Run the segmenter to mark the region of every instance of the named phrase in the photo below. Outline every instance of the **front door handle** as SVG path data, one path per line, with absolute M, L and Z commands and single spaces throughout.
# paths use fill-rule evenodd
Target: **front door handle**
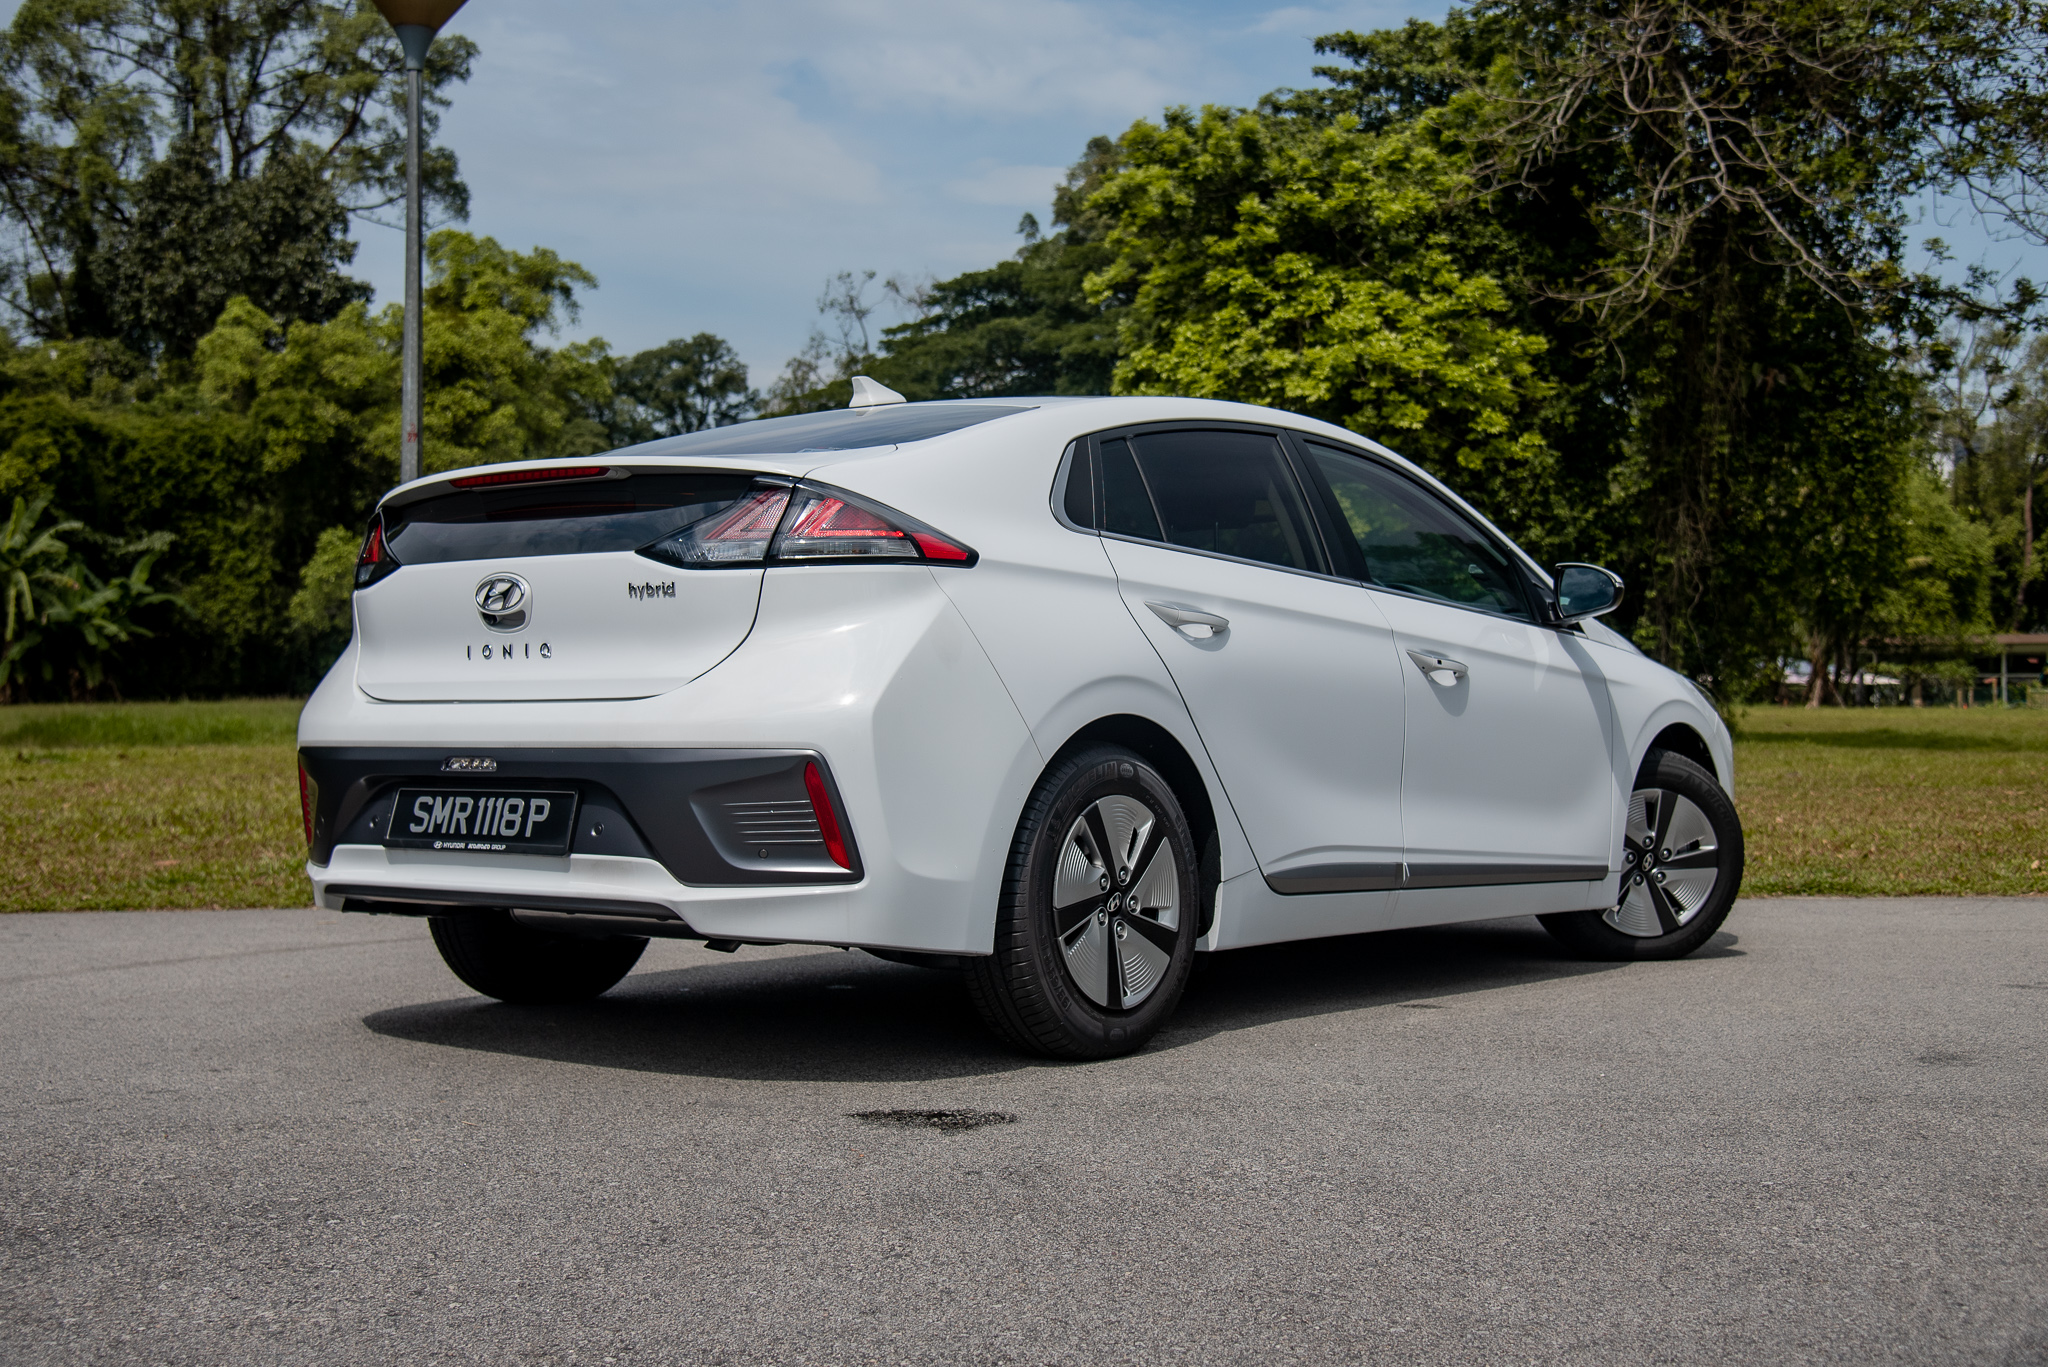
M 1189 627 L 1206 627 L 1212 637 L 1228 629 L 1228 619 L 1222 616 L 1174 604 L 1147 600 L 1146 606 L 1163 621 L 1177 630 Z
M 1464 663 L 1418 650 L 1409 649 L 1406 653 L 1432 683 L 1446 687 L 1452 686 L 1467 675 L 1468 669 Z

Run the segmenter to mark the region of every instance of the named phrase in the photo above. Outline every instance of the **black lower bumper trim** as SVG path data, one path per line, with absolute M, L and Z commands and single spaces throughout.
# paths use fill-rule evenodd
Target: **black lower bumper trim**
M 503 894 L 464 891 L 329 884 L 324 892 L 343 898 L 342 910 L 402 915 L 440 915 L 465 908 L 512 909 L 623 917 L 681 923 L 683 919 L 665 905 L 642 902 L 526 894 L 510 897 Z

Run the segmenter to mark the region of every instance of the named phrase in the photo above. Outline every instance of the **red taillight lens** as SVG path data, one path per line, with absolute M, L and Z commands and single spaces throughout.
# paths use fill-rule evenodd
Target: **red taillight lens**
M 843 869 L 851 871 L 852 867 L 845 842 L 819 765 L 815 762 L 807 762 L 804 771 L 804 783 L 829 856 Z
M 914 531 L 909 534 L 927 559 L 964 564 L 971 559 L 971 553 L 964 547 L 937 533 Z
M 843 499 L 808 489 L 802 492 L 784 531 L 776 541 L 775 558 L 781 560 L 860 558 L 918 559 L 921 553 L 909 533 L 876 512 Z
M 459 477 L 450 481 L 451 486 L 458 489 L 468 489 L 567 480 L 593 479 L 610 475 L 611 468 L 594 466 L 505 471 Z
M 377 514 L 372 520 L 355 569 L 355 587 L 360 589 L 376 582 L 399 568 L 399 564 L 391 552 L 384 535 L 381 514 Z
M 798 489 L 768 557 L 774 563 L 878 560 L 921 561 L 971 566 L 977 558 L 972 550 L 903 514 L 842 490 L 806 485 Z
M 760 565 L 792 491 L 785 486 L 757 487 L 733 505 L 640 550 L 640 554 L 685 568 L 707 568 Z
M 305 838 L 309 853 L 313 845 L 313 827 L 314 787 L 305 768 L 302 763 L 298 769 L 299 789 Z

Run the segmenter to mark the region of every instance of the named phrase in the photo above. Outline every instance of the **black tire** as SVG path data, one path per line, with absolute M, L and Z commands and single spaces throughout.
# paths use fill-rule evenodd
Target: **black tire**
M 591 938 L 551 934 L 518 923 L 508 911 L 489 910 L 429 918 L 432 937 L 446 964 L 466 985 L 486 996 L 517 1005 L 563 1004 L 594 999 L 619 982 L 638 961 L 648 941 L 635 937 Z
M 1700 840 L 1672 849 L 1668 842 L 1674 807 L 1688 820 L 1682 804 L 1653 796 L 1647 806 L 1666 841 L 1625 837 L 1630 865 L 1622 880 L 1623 899 L 1616 907 L 1540 916 L 1539 920 L 1555 939 L 1580 957 L 1605 960 L 1670 960 L 1688 955 L 1707 942 L 1722 925 L 1738 894 L 1745 864 L 1741 823 L 1732 801 L 1710 772 L 1691 759 L 1668 751 L 1654 750 L 1645 758 L 1631 797 L 1630 826 L 1641 824 L 1646 795 L 1667 794 L 1684 800 L 1703 817 L 1712 834 L 1711 851 Z M 1680 882 L 1706 870 L 1709 856 L 1717 877 L 1697 905 L 1688 909 L 1674 892 Z M 1660 887 L 1669 875 L 1671 893 Z M 1648 933 L 1654 924 L 1662 933 Z
M 971 998 L 992 1031 L 1017 1048 L 1058 1058 L 1089 1059 L 1121 1055 L 1139 1049 L 1171 1016 L 1187 983 L 1201 926 L 1200 886 L 1193 840 L 1180 804 L 1165 779 L 1139 755 L 1120 748 L 1099 745 L 1062 759 L 1040 780 L 1017 826 L 998 910 L 993 956 L 969 960 L 965 975 Z M 1125 868 L 1117 858 L 1095 858 L 1088 851 L 1119 851 L 1119 840 L 1137 849 Z M 1100 894 L 1076 901 L 1071 893 L 1092 880 Z M 1067 906 L 1055 907 L 1055 886 L 1068 890 Z M 1141 831 L 1134 821 L 1139 811 L 1151 818 Z M 1169 895 L 1173 925 L 1165 925 Z

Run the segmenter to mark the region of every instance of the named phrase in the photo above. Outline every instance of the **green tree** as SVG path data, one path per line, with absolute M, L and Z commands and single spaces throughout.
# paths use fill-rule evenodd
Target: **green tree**
M 1097 299 L 1129 296 L 1115 381 L 1118 391 L 1224 397 L 1302 411 L 1383 439 L 1443 472 L 1458 471 L 1499 497 L 1528 482 L 1527 468 L 1548 455 L 1533 418 L 1549 387 L 1536 366 L 1545 339 L 1513 326 L 1503 284 L 1475 265 L 1443 210 L 1463 188 L 1463 167 L 1429 140 L 1405 128 L 1367 135 L 1345 120 L 1321 126 L 1210 107 L 1197 115 L 1175 109 L 1162 124 L 1138 123 L 1122 137 L 1120 165 L 1092 201 L 1111 224 L 1104 239 L 1113 259 L 1089 281 Z
M 105 295 L 110 332 L 139 354 L 189 357 L 199 338 L 212 329 L 230 298 L 241 294 L 280 320 L 324 322 L 349 302 L 367 299 L 371 288 L 340 273 L 356 252 L 347 236 L 348 214 L 311 158 L 285 151 L 270 156 L 255 176 L 227 183 L 218 177 L 213 151 L 192 139 L 179 139 L 164 158 L 146 169 L 131 189 L 125 221 L 112 226 L 93 255 L 92 274 Z
M 208 168 L 223 188 L 277 176 L 253 197 L 201 195 L 207 217 L 259 206 L 257 234 L 292 229 L 291 176 L 311 176 L 329 190 L 301 207 L 307 219 L 283 239 L 318 261 L 333 259 L 329 208 L 372 214 L 403 195 L 403 86 L 401 54 L 387 24 L 369 7 L 327 0 L 24 0 L 0 43 L 0 215 L 15 240 L 4 298 L 32 334 L 49 338 L 112 336 L 124 325 L 106 275 L 112 249 L 152 245 L 138 230 L 138 213 L 193 199 L 196 179 Z M 453 83 L 468 78 L 475 45 L 452 35 L 435 43 L 425 76 L 429 138 Z M 423 169 L 426 192 L 437 211 L 464 217 L 468 201 L 451 152 L 429 143 Z M 181 142 L 199 166 L 188 165 L 137 198 L 147 172 Z M 227 281 L 227 291 L 263 296 L 262 281 Z M 147 279 L 166 266 L 128 270 Z
M 0 527 L 0 582 L 4 582 L 6 602 L 5 638 L 0 641 L 0 701 L 32 696 L 86 698 L 99 694 L 108 682 L 108 672 L 119 647 L 154 634 L 136 620 L 137 613 L 161 605 L 178 606 L 178 599 L 151 586 L 151 569 L 171 539 L 163 533 L 111 547 L 117 556 L 137 556 L 124 572 L 102 579 L 59 537 L 86 531 L 80 522 L 60 520 L 43 527 L 49 499 L 30 501 L 17 497 L 7 523 Z
M 621 446 L 738 422 L 748 417 L 760 406 L 760 396 L 748 386 L 748 370 L 729 343 L 711 333 L 703 332 L 618 360 L 611 369 L 612 402 L 601 416 L 609 443 Z

